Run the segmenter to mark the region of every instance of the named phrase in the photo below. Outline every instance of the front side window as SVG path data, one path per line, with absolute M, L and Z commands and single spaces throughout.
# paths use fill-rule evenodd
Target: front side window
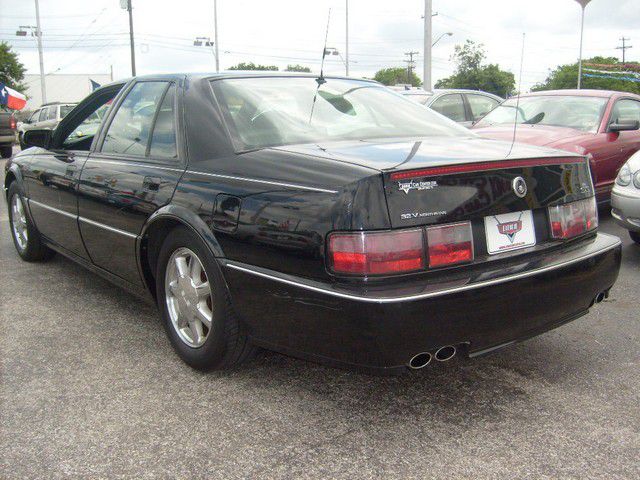
M 457 122 L 462 122 L 466 121 L 466 117 L 463 99 L 461 94 L 448 94 L 441 97 L 434 101 L 430 108 L 443 115 Z
M 474 120 L 477 120 L 485 115 L 498 105 L 499 102 L 493 98 L 482 95 L 474 94 L 467 94 L 467 99 L 469 103 L 472 113 Z
M 493 110 L 475 125 L 480 128 L 496 125 L 513 125 L 515 120 L 519 124 L 555 126 L 571 128 L 592 133 L 597 132 L 603 113 L 608 102 L 608 98 L 599 97 L 548 95 L 538 95 L 527 97 L 521 97 L 518 106 L 516 98 L 507 100 Z
M 44 108 L 40 110 L 40 111 L 38 119 L 38 122 L 46 121 L 47 117 L 47 108 Z
M 33 123 L 37 122 L 40 114 L 41 110 L 36 110 L 29 118 L 29 123 Z
M 47 110 L 47 120 L 56 120 L 57 118 L 57 105 L 52 105 L 54 106 L 49 106 Z
M 640 102 L 628 99 L 623 99 L 616 102 L 612 111 L 610 123 L 629 123 L 635 121 L 640 121 Z
M 139 82 L 131 89 L 117 111 L 107 131 L 101 152 L 109 153 L 146 156 L 153 122 L 156 111 L 168 86 L 167 82 Z
M 314 77 L 260 77 L 213 80 L 212 84 L 233 139 L 236 152 L 273 146 L 346 140 L 360 140 L 405 137 L 448 136 L 470 136 L 469 131 L 445 121 L 431 111 L 380 85 L 365 81 L 338 79 L 327 79 L 319 84 Z

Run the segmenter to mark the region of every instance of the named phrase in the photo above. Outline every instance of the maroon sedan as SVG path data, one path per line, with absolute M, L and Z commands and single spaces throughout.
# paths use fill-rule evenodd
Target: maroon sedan
M 473 128 L 480 136 L 507 141 L 513 139 L 514 121 L 517 121 L 516 141 L 534 145 L 556 148 L 590 156 L 592 176 L 599 202 L 608 201 L 618 171 L 631 155 L 640 149 L 640 96 L 631 93 L 599 90 L 558 90 L 531 93 L 521 96 L 516 117 L 516 98 L 507 100 L 476 123 Z

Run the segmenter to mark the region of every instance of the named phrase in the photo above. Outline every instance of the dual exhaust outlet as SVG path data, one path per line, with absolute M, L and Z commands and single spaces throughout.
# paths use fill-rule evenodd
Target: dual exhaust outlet
M 426 367 L 434 359 L 441 362 L 445 362 L 453 358 L 457 352 L 457 348 L 452 345 L 448 345 L 439 348 L 433 355 L 431 352 L 422 352 L 417 354 L 409 360 L 408 366 L 410 369 L 417 370 Z

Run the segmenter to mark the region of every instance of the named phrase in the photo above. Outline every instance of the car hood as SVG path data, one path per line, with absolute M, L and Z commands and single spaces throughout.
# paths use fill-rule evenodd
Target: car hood
M 592 136 L 594 134 L 571 128 L 540 125 L 518 125 L 516 133 L 516 141 L 532 145 L 545 146 L 553 146 L 557 144 L 564 144 L 573 140 L 578 141 L 583 138 Z M 503 126 L 497 126 L 473 129 L 474 133 L 487 138 L 502 140 L 511 140 L 513 137 L 513 125 L 505 125 Z
M 466 137 L 433 137 L 356 141 L 348 141 L 271 147 L 276 150 L 321 157 L 371 168 L 382 171 L 419 168 L 432 166 L 479 162 L 512 158 L 544 158 L 565 156 L 569 153 L 552 149 L 520 144 L 483 138 L 474 135 Z

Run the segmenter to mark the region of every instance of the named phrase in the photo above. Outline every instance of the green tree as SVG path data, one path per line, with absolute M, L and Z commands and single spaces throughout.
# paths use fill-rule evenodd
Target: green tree
M 408 70 L 401 67 L 391 67 L 382 69 L 376 72 L 373 79 L 385 85 L 389 86 L 399 84 L 410 84 L 417 87 L 423 84 L 420 79 L 412 70 L 410 79 L 408 76 Z
M 18 55 L 12 51 L 10 46 L 4 42 L 0 42 L 0 82 L 18 91 L 23 92 L 26 90 L 26 86 L 20 82 L 24 79 L 25 67 L 18 59 Z
M 296 72 L 311 73 L 311 68 L 307 67 L 297 64 L 294 65 L 290 64 L 286 67 L 285 71 L 290 72 Z
M 587 69 L 604 70 L 608 71 L 633 70 L 640 71 L 640 64 L 627 62 L 626 64 L 622 64 L 614 57 L 594 57 L 583 61 L 583 75 L 581 87 L 585 89 L 596 89 L 625 91 L 640 94 L 640 82 L 611 78 L 591 77 L 586 75 L 594 74 L 601 75 L 609 75 L 592 72 Z M 577 63 L 561 65 L 555 68 L 549 75 L 545 81 L 535 85 L 532 89 L 534 91 L 564 89 L 574 89 L 577 87 L 578 65 Z M 620 74 L 621 78 L 630 75 Z M 601 66 L 584 65 L 586 64 L 593 64 Z
M 265 65 L 255 64 L 252 62 L 241 62 L 235 66 L 229 67 L 228 71 L 229 70 L 250 70 L 271 71 L 279 71 L 278 67 L 273 65 Z
M 507 97 L 514 92 L 515 84 L 515 76 L 510 72 L 501 70 L 497 64 L 483 64 L 486 57 L 483 45 L 467 39 L 464 45 L 456 45 L 452 59 L 456 64 L 456 70 L 452 76 L 437 81 L 434 88 L 460 88 L 486 91 L 503 97 Z

